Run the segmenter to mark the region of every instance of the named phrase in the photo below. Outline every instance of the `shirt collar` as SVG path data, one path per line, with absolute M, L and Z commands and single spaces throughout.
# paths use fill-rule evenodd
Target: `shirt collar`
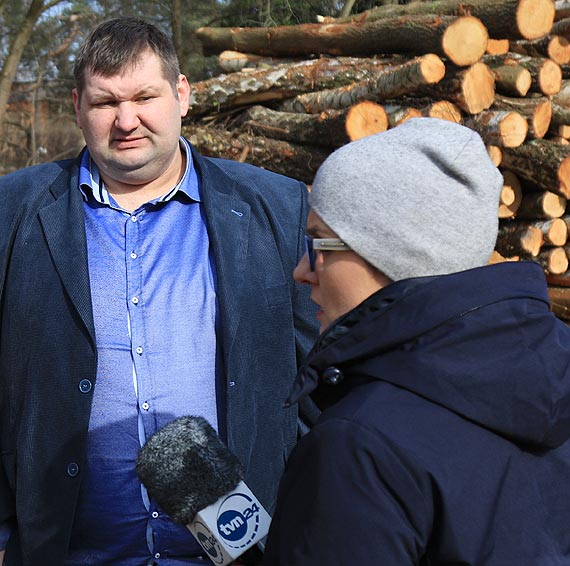
M 79 187 L 85 200 L 88 201 L 91 197 L 101 204 L 111 206 L 112 202 L 111 197 L 101 177 L 97 166 L 91 157 L 88 149 L 86 148 L 82 156 L 79 173 Z M 192 201 L 201 202 L 197 176 L 193 163 L 192 156 L 189 144 L 185 138 L 180 137 L 180 147 L 186 158 L 186 164 L 184 174 L 178 183 L 169 191 L 163 195 L 152 200 L 151 203 L 156 203 L 165 202 L 171 200 L 177 192 L 181 192 L 188 196 Z

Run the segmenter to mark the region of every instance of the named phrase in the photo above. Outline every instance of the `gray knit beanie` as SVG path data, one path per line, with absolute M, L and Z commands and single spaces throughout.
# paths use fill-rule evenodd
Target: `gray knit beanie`
M 411 277 L 446 274 L 486 265 L 497 238 L 499 198 L 503 181 L 502 176 L 490 159 L 480 136 L 472 130 L 454 123 L 434 118 L 415 118 L 385 132 L 366 137 L 346 145 L 331 154 L 317 172 L 309 198 L 310 205 L 326 224 L 359 255 L 394 281 Z

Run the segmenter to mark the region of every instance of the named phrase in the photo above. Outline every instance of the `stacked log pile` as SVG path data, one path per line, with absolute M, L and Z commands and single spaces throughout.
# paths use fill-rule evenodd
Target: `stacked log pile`
M 492 158 L 503 174 L 504 184 L 498 213 L 500 229 L 493 261 L 532 260 L 541 263 L 548 277 L 553 308 L 559 317 L 570 321 L 570 246 L 567 242 L 570 223 L 570 66 L 570 2 L 549 0 L 474 0 L 468 4 L 457 0 L 443 0 L 399 5 L 385 5 L 345 19 L 322 19 L 320 23 L 270 28 L 201 28 L 197 32 L 206 53 L 216 53 L 225 74 L 193 85 L 190 109 L 184 132 L 203 154 L 244 161 L 311 183 L 318 166 L 336 148 L 355 139 L 394 127 L 413 116 L 433 116 L 462 123 L 480 133 Z

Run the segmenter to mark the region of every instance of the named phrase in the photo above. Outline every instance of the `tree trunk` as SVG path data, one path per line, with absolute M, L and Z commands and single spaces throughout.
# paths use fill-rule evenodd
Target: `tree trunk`
M 52 2 L 48 5 L 44 4 L 44 0 L 32 0 L 31 4 L 21 25 L 17 33 L 14 37 L 9 47 L 8 54 L 5 60 L 0 73 L 0 138 L 3 138 L 3 130 L 8 101 L 12 87 L 22 55 L 27 44 L 31 37 L 36 24 L 42 14 L 50 7 L 54 6 L 64 0 L 61 0 Z
M 308 114 L 288 113 L 271 110 L 263 106 L 253 106 L 243 112 L 239 119 L 242 126 L 256 135 L 301 144 L 336 148 L 350 141 L 345 128 L 347 111 L 331 110 L 325 111 L 320 114 Z M 385 119 L 387 128 L 387 120 L 384 112 Z
M 500 226 L 498 233 L 495 249 L 503 256 L 524 255 L 536 257 L 539 253 L 543 242 L 543 237 L 540 229 L 531 225 L 522 225 L 516 222 L 511 222 Z
M 485 52 L 488 36 L 485 26 L 476 18 L 468 16 L 461 17 L 428 15 L 404 17 L 386 20 L 380 19 L 370 23 L 326 24 L 305 24 L 267 28 L 200 28 L 196 31 L 197 37 L 201 40 L 206 53 L 219 53 L 225 50 L 232 50 L 263 55 L 293 57 L 309 54 L 356 55 L 364 56 L 380 53 L 408 53 L 417 54 L 434 53 L 447 58 L 457 65 L 466 66 L 477 62 Z
M 562 246 L 566 244 L 568 236 L 568 229 L 565 221 L 561 218 L 553 218 L 555 219 L 541 220 L 533 220 L 523 221 L 519 220 L 515 223 L 522 229 L 532 227 L 539 229 L 542 235 L 543 245 L 556 246 Z
M 536 192 L 524 193 L 521 203 L 517 212 L 517 218 L 528 219 L 545 219 L 560 218 L 564 213 L 566 206 L 566 198 L 549 191 Z
M 308 184 L 311 183 L 318 168 L 330 153 L 327 149 L 292 144 L 284 141 L 274 140 L 263 137 L 253 136 L 243 133 L 235 135 L 224 130 L 192 126 L 191 128 L 184 128 L 183 133 L 196 148 L 204 155 L 246 162 L 299 180 Z
M 528 137 L 537 139 L 542 138 L 547 132 L 551 122 L 552 114 L 552 104 L 549 98 L 544 97 L 536 98 L 512 98 L 496 95 L 493 108 L 499 110 L 507 110 L 519 112 L 527 121 L 529 129 L 528 132 Z
M 515 42 L 511 42 L 509 51 L 531 57 L 543 57 L 548 58 L 560 65 L 570 63 L 570 43 L 567 38 L 562 35 L 550 35 L 539 39 L 533 40 L 520 40 Z
M 501 219 L 511 218 L 515 216 L 520 206 L 523 194 L 521 185 L 516 175 L 510 171 L 506 170 L 503 170 L 503 186 L 500 197 L 498 216 Z
M 279 65 L 298 62 L 292 59 L 274 58 L 228 50 L 226 50 L 218 55 L 218 66 L 226 73 L 238 72 L 244 69 L 275 67 Z
M 528 129 L 528 125 L 526 120 L 520 113 L 513 111 L 490 110 L 478 114 L 467 119 L 464 124 L 468 127 L 479 133 L 486 144 L 495 145 L 501 147 L 518 147 L 523 143 L 526 137 Z
M 494 75 L 496 88 L 497 91 L 505 95 L 509 95 L 517 97 L 524 97 L 530 89 L 532 82 L 532 78 L 530 72 L 526 69 L 517 65 L 500 65 L 500 66 L 490 68 Z
M 507 65 L 519 65 L 529 71 L 532 79 L 529 91 L 548 95 L 554 95 L 560 91 L 562 83 L 562 71 L 560 65 L 547 58 L 531 57 L 514 53 L 509 53 L 505 55 L 484 56 L 482 60 L 492 68 Z
M 352 58 L 330 59 L 323 58 L 317 60 L 286 64 L 273 68 L 238 72 L 220 76 L 192 84 L 189 112 L 188 116 L 198 116 L 250 104 L 279 100 L 314 90 L 350 85 L 357 81 L 378 76 L 387 66 L 385 62 L 372 59 L 356 59 Z
M 448 100 L 458 105 L 461 109 L 470 114 L 477 114 L 487 109 L 492 105 L 494 98 L 494 76 L 488 67 L 483 62 L 479 62 L 466 69 L 447 66 L 445 77 L 436 84 L 430 86 L 422 87 L 420 92 L 438 100 Z
M 436 2 L 414 2 L 403 5 L 391 5 L 381 6 L 343 20 L 331 18 L 324 19 L 325 23 L 338 23 L 350 21 L 367 22 L 374 21 L 378 19 L 415 15 L 439 14 L 456 15 L 463 15 L 468 14 L 479 18 L 487 28 L 490 36 L 499 39 L 536 39 L 548 34 L 552 27 L 555 14 L 555 6 L 553 0 L 472 0 L 466 4 L 463 0 L 443 0 Z
M 521 177 L 530 181 L 540 188 L 557 194 L 565 198 L 570 197 L 570 148 L 551 143 L 546 140 L 533 140 L 515 148 L 503 148 L 503 166 L 514 172 Z
M 344 87 L 304 94 L 283 102 L 279 106 L 280 110 L 292 112 L 317 113 L 327 109 L 338 109 L 347 108 L 364 100 L 381 101 L 416 91 L 422 85 L 436 83 L 441 80 L 445 73 L 445 66 L 439 57 L 433 54 L 429 54 L 417 58 L 400 65 L 385 69 L 378 73 L 377 77 Z

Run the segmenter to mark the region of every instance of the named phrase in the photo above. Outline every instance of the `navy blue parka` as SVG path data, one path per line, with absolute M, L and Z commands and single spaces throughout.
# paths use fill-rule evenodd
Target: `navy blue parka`
M 332 325 L 320 338 L 297 376 L 290 403 L 310 395 L 324 411 L 317 423 L 295 448 L 283 477 L 265 556 L 266 566 L 344 566 L 369 565 L 396 566 L 557 566 L 570 564 L 570 383 L 570 330 L 550 312 L 545 278 L 539 265 L 525 262 L 494 265 L 439 277 L 402 280 L 384 288 Z

